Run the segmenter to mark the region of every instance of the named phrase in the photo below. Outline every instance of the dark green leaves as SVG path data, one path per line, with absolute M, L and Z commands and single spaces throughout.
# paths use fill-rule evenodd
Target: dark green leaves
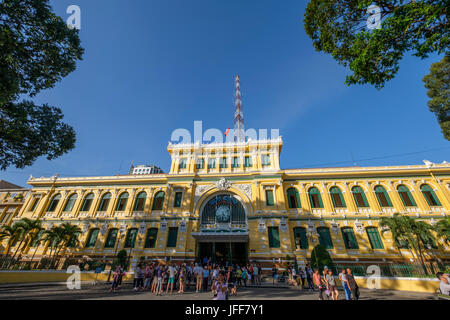
M 19 169 L 32 164 L 37 157 L 44 155 L 49 159 L 55 158 L 74 148 L 75 138 L 74 130 L 62 121 L 63 116 L 60 109 L 47 106 L 37 106 L 32 102 L 28 101 L 18 102 L 19 96 L 24 95 L 34 96 L 42 90 L 51 88 L 76 68 L 76 61 L 82 59 L 83 49 L 81 45 L 77 29 L 69 29 L 63 19 L 55 15 L 52 11 L 47 0 L 0 0 L 0 163 L 0 169 L 4 170 L 10 165 L 15 165 Z

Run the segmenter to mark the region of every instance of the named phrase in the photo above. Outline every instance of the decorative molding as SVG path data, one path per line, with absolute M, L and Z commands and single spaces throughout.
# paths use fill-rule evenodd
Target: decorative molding
M 232 185 L 227 179 L 223 177 L 223 178 L 220 179 L 216 184 L 217 189 L 222 190 L 220 191 L 225 191 L 229 189 Z
M 239 189 L 245 193 L 249 198 L 251 202 L 253 200 L 252 193 L 252 185 L 250 184 L 234 184 L 233 186 Z

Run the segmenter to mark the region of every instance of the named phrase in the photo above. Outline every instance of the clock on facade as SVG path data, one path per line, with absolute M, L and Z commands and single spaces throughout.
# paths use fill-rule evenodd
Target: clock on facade
M 217 221 L 222 223 L 229 222 L 231 215 L 231 210 L 229 206 L 221 205 L 223 206 L 219 206 L 216 210 L 216 215 Z

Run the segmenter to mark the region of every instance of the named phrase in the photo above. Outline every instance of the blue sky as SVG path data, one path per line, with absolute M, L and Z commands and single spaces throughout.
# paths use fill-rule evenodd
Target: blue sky
M 240 74 L 246 128 L 279 128 L 284 141 L 281 159 L 282 168 L 294 168 L 328 166 L 351 166 L 353 157 L 359 166 L 422 164 L 423 158 L 435 162 L 450 161 L 450 144 L 443 137 L 434 115 L 427 108 L 427 98 L 422 79 L 428 72 L 430 64 L 441 59 L 435 56 L 423 61 L 406 54 L 396 78 L 379 91 L 369 86 L 345 86 L 345 75 L 349 72 L 330 57 L 315 51 L 303 28 L 303 17 L 307 1 L 293 0 L 231 0 L 227 1 L 211 0 L 53 0 L 52 4 L 56 13 L 67 20 L 66 8 L 73 3 L 81 7 L 81 40 L 85 51 L 84 60 L 78 63 L 76 70 L 53 88 L 40 93 L 34 101 L 60 107 L 65 115 L 65 121 L 74 127 L 77 133 L 76 149 L 52 162 L 40 157 L 33 166 L 21 170 L 11 167 L 0 173 L 0 178 L 24 186 L 29 176 L 50 176 L 57 173 L 63 176 L 90 176 L 126 173 L 132 160 L 137 164 L 150 163 L 160 166 L 167 172 L 171 164 L 167 146 L 173 129 L 186 128 L 192 132 L 194 120 L 203 120 L 203 127 L 225 130 L 233 125 L 234 76 Z

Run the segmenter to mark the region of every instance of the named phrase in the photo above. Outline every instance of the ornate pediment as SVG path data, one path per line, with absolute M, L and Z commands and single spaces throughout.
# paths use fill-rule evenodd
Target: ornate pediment
M 220 191 L 225 191 L 229 189 L 232 185 L 226 178 L 221 178 L 216 184 L 217 189 L 222 190 Z

